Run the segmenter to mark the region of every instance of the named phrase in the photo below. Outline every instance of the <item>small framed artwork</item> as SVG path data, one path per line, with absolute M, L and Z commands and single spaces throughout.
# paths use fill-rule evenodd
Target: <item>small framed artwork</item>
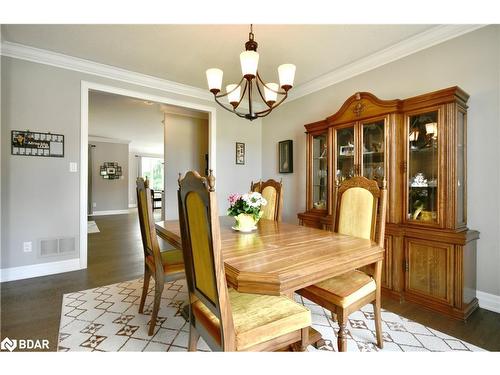
M 99 171 L 101 176 L 105 179 L 110 180 L 119 179 L 122 175 L 122 167 L 118 165 L 118 162 L 104 162 L 104 164 L 100 167 Z
M 291 140 L 279 141 L 279 173 L 293 173 L 293 141 Z
M 236 142 L 236 159 L 235 157 L 236 164 L 240 165 L 244 165 L 245 163 L 245 143 Z

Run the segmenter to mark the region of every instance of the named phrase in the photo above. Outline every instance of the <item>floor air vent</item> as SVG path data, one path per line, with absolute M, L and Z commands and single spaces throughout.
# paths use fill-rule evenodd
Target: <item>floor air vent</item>
M 45 239 L 40 240 L 40 256 L 42 257 L 53 256 L 63 254 L 71 253 L 75 251 L 75 237 L 63 237 L 65 238 Z

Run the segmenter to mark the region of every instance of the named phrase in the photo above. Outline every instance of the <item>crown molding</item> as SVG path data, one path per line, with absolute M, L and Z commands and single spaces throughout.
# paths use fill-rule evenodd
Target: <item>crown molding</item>
M 6 41 L 2 41 L 1 46 L 1 55 L 14 58 L 71 70 L 137 85 L 204 100 L 213 101 L 213 96 L 208 90 L 163 79 L 148 75 L 127 70 L 113 66 L 50 51 L 16 43 Z
M 292 101 L 348 79 L 410 55 L 446 41 L 486 26 L 487 25 L 438 25 L 428 30 L 413 36 L 377 52 L 348 64 L 316 78 L 306 83 L 299 85 L 292 90 L 287 101 L 288 103 Z
M 2 41 L 0 47 L 1 55 L 71 70 L 159 90 L 212 102 L 214 97 L 208 90 L 131 71 L 120 68 L 46 50 L 7 41 Z M 303 84 L 298 85 L 291 90 L 285 104 L 335 84 L 438 44 L 486 26 L 487 25 L 439 25 L 413 36 L 377 52 L 334 70 Z M 265 106 L 255 105 L 256 109 L 260 110 Z
M 93 61 L 75 57 L 47 50 L 7 41 L 2 41 L 0 45 L 0 54 L 4 56 L 61 68 L 110 79 L 159 90 L 171 93 L 195 98 L 211 102 L 213 102 L 213 94 L 204 89 L 132 71 L 109 65 L 98 63 Z M 264 110 L 264 105 L 256 102 L 253 107 L 257 110 Z M 248 104 L 242 103 L 241 108 L 248 109 Z

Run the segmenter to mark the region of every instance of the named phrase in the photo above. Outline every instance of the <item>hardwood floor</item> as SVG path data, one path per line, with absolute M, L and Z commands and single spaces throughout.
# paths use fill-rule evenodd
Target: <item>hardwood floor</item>
M 39 339 L 49 339 L 49 350 L 56 350 L 62 298 L 63 294 L 133 279 L 141 277 L 143 272 L 143 254 L 137 213 L 131 214 L 93 217 L 101 232 L 88 235 L 88 269 L 55 275 L 10 282 L 1 284 L 1 337 Z M 475 312 L 466 323 L 450 319 L 410 303 L 401 303 L 386 298 L 382 300 L 382 307 L 408 318 L 491 351 L 500 351 L 500 314 L 481 309 Z M 163 247 L 168 246 L 163 242 Z
M 38 339 L 49 339 L 49 349 L 56 351 L 60 317 L 60 313 L 63 294 L 142 277 L 143 273 L 143 252 L 137 213 L 132 214 L 92 217 L 101 232 L 88 235 L 88 268 L 84 270 L 3 283 L 1 285 L 1 337 Z

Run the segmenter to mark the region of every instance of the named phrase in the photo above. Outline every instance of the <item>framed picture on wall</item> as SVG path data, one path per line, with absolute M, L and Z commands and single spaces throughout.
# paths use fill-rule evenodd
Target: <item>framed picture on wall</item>
M 285 140 L 279 142 L 279 173 L 293 173 L 293 140 Z
M 58 134 L 52 134 L 48 132 L 33 132 L 29 130 L 11 130 L 11 154 L 14 155 L 35 156 L 48 157 L 64 157 L 64 135 Z
M 240 165 L 244 165 L 245 163 L 245 143 L 236 142 L 236 164 Z

